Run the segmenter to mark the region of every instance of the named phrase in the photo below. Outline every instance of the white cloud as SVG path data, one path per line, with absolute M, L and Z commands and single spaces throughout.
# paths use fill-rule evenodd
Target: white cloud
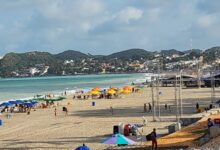
M 212 15 L 203 15 L 205 16 L 200 16 L 197 21 L 198 21 L 198 25 L 201 27 L 206 28 L 210 27 L 215 23 L 216 19 L 216 17 Z
M 30 49 L 48 50 L 52 49 L 57 50 L 73 49 L 84 50 L 84 52 L 90 52 L 103 54 L 103 50 L 108 49 L 112 50 L 104 53 L 109 53 L 128 48 L 136 47 L 143 48 L 150 50 L 175 48 L 178 49 L 184 49 L 188 48 L 190 38 L 195 38 L 197 42 L 193 44 L 195 48 L 214 46 L 213 43 L 217 43 L 220 36 L 219 32 L 220 20 L 219 0 L 215 0 L 215 4 L 208 1 L 194 0 L 190 1 L 180 0 L 172 0 L 168 1 L 162 0 L 130 0 L 126 1 L 112 0 L 15 0 L 0 0 L 0 18 L 1 22 L 0 27 L 0 55 L 12 50 L 17 51 L 32 50 Z M 57 51 L 49 51 L 55 53 Z
M 139 20 L 141 17 L 142 19 L 143 11 L 134 7 L 126 7 L 126 8 L 122 10 L 118 13 L 117 17 L 120 21 L 128 23 L 133 20 Z

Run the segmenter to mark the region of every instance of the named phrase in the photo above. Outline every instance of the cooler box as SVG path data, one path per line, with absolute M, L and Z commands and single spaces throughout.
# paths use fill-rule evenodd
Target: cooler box
M 124 134 L 125 136 L 129 136 L 130 131 L 129 126 L 129 124 L 125 124 L 127 125 L 124 125 Z
M 113 134 L 118 134 L 119 132 L 119 126 L 118 125 L 114 125 L 113 128 Z

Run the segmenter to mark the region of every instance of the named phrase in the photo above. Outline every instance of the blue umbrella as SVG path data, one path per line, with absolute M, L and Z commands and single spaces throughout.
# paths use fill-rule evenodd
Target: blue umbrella
M 80 146 L 75 149 L 76 150 L 90 150 L 87 146 L 86 147 L 84 143 L 83 146 Z
M 33 104 L 29 102 L 25 102 L 24 105 L 26 105 L 28 107 L 33 107 L 34 105 Z
M 8 107 L 14 105 L 8 102 L 5 102 L 1 104 L 0 107 L 6 107 L 7 106 Z
M 16 100 L 16 103 L 19 104 L 23 104 L 25 102 L 21 100 Z
M 15 101 L 7 101 L 12 104 L 17 104 L 17 102 Z
M 31 104 L 35 105 L 39 102 L 35 101 L 30 102 Z

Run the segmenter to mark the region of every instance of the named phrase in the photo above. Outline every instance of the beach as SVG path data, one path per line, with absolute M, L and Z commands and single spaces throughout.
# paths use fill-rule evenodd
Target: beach
M 161 120 L 165 119 L 167 121 L 156 122 L 152 122 L 152 113 L 148 112 L 144 113 L 144 103 L 151 103 L 151 88 L 144 88 L 142 92 L 123 95 L 122 98 L 108 99 L 73 100 L 72 95 L 68 95 L 66 100 L 59 102 L 59 106 L 57 106 L 57 117 L 54 116 L 54 107 L 43 109 L 36 109 L 36 111 L 31 111 L 30 115 L 23 113 L 13 113 L 11 119 L 6 119 L 5 114 L 2 115 L 3 124 L 0 128 L 0 149 L 41 149 L 46 150 L 51 149 L 62 149 L 71 150 L 83 144 L 84 143 L 93 150 L 98 150 L 107 148 L 109 145 L 100 144 L 105 138 L 110 137 L 113 132 L 113 125 L 117 125 L 121 122 L 125 124 L 130 123 L 142 124 L 144 115 L 147 119 L 147 124 L 143 129 L 143 134 L 146 135 L 150 133 L 154 127 L 160 135 L 168 133 L 167 126 L 175 122 L 174 121 L 176 112 L 174 98 L 174 87 L 160 87 L 161 94 L 160 98 L 161 110 Z M 195 89 L 182 89 L 183 105 L 183 115 L 188 116 L 195 113 L 195 106 L 198 101 L 200 106 L 204 107 L 208 106 L 211 101 L 210 96 L 210 88 L 203 88 L 199 89 L 195 88 Z M 67 117 L 62 111 L 62 106 L 66 106 L 69 112 Z M 166 103 L 171 107 L 171 111 L 163 109 Z M 112 116 L 110 111 L 110 107 L 113 107 L 114 112 Z M 95 102 L 95 106 L 92 106 L 92 102 Z M 216 92 L 220 90 L 217 87 Z

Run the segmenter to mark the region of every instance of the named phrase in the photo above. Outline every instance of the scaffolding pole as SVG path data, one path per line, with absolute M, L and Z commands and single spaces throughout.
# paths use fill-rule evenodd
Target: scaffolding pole
M 180 72 L 179 83 L 179 97 L 180 111 L 180 117 L 184 116 L 183 115 L 182 101 L 182 72 Z
M 176 109 L 176 121 L 179 122 L 179 101 L 178 103 L 179 100 L 177 98 L 177 75 L 176 77 L 175 80 L 176 78 L 175 83 L 175 89 L 174 87 L 175 91 L 175 95 L 174 93 L 175 97 Z
M 158 118 L 160 121 L 160 104 L 159 91 L 159 77 L 157 77 L 156 80 L 156 97 L 157 95 L 156 99 L 157 97 L 157 102 L 158 114 Z
M 151 87 L 152 99 L 152 103 L 153 111 L 152 109 L 153 117 L 153 121 L 156 121 L 156 112 L 155 105 L 154 92 L 154 85 L 155 87 L 154 82 L 154 77 L 150 78 L 152 79 L 151 84 L 152 84 Z

